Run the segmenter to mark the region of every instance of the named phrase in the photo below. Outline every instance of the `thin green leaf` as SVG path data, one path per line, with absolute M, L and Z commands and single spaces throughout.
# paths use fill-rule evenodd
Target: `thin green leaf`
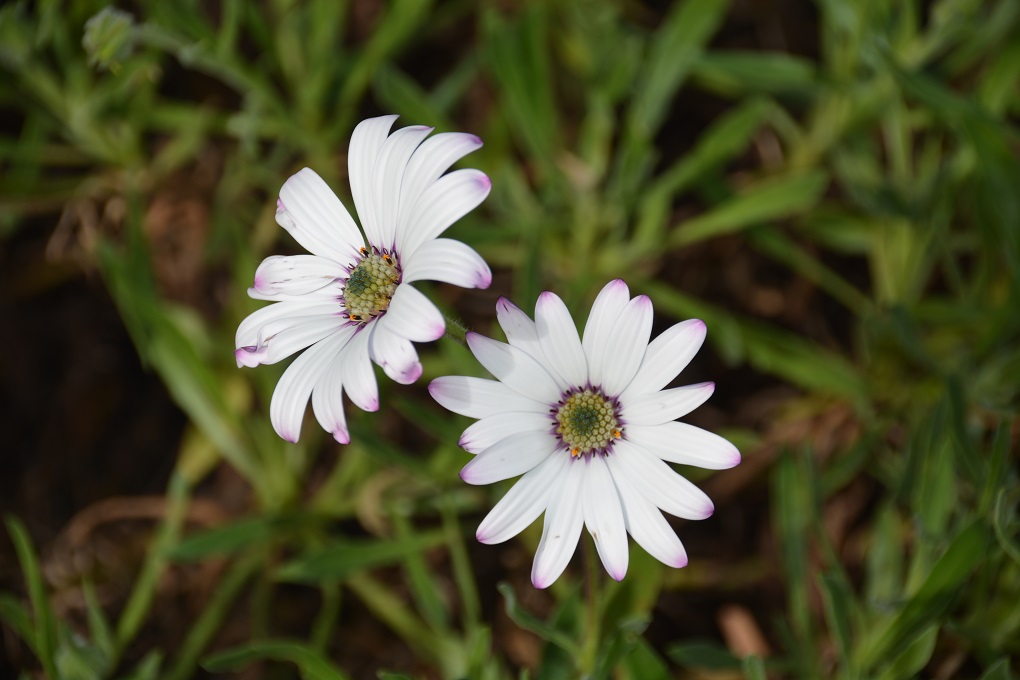
M 815 64 L 805 59 L 784 53 L 774 52 L 709 51 L 702 55 L 694 65 L 693 76 L 705 88 L 726 96 L 739 96 L 756 93 L 807 95 L 816 86 L 817 77 Z
M 936 563 L 918 591 L 888 625 L 881 628 L 857 648 L 860 669 L 866 672 L 915 641 L 931 623 L 943 615 L 958 595 L 960 587 L 985 557 L 988 543 L 988 531 L 982 520 L 975 520 L 960 532 Z
M 512 621 L 520 627 L 537 635 L 544 640 L 554 644 L 572 657 L 577 658 L 580 653 L 580 649 L 576 642 L 568 635 L 562 631 L 540 620 L 524 608 L 518 601 L 510 584 L 504 582 L 497 585 L 497 590 L 504 596 L 506 613 Z
M 155 596 L 159 581 L 167 562 L 166 555 L 177 542 L 187 510 L 188 486 L 183 478 L 176 474 L 171 478 L 166 497 L 166 508 L 163 522 L 155 539 L 150 546 L 141 571 L 136 579 L 131 593 L 118 622 L 115 639 L 118 652 L 122 652 L 134 638 L 148 613 Z
M 96 598 L 94 588 L 90 582 L 85 581 L 82 586 L 82 592 L 86 605 L 90 635 L 93 643 L 108 660 L 116 657 L 116 651 L 112 631 L 105 615 Z
M 1011 671 L 1010 665 L 1010 659 L 1007 657 L 999 660 L 990 666 L 981 677 L 980 680 L 1011 680 L 1015 677 Z
M 803 174 L 771 178 L 758 182 L 728 201 L 703 214 L 678 224 L 666 238 L 666 247 L 673 250 L 696 242 L 741 230 L 768 221 L 792 217 L 807 211 L 816 205 L 828 183 L 829 179 L 825 172 L 816 170 Z
M 47 593 L 45 583 L 31 539 L 22 523 L 12 515 L 6 515 L 5 520 L 26 584 L 32 607 L 34 622 L 34 631 L 33 636 L 37 655 L 47 674 L 52 678 L 56 678 L 55 656 L 57 649 L 57 627 Z
M 233 554 L 254 543 L 263 543 L 279 532 L 294 528 L 295 522 L 275 517 L 253 517 L 239 520 L 226 525 L 207 530 L 185 538 L 175 545 L 166 555 L 169 559 L 181 561 L 199 561 L 211 555 L 222 555 Z
M 931 625 L 925 630 L 893 660 L 880 676 L 880 680 L 905 680 L 917 677 L 918 673 L 928 664 L 934 652 L 939 630 L 939 625 Z
M 745 677 L 749 680 L 767 680 L 764 663 L 760 656 L 751 655 L 745 658 L 743 662 L 743 669 Z
M 399 562 L 409 555 L 443 544 L 447 538 L 443 531 L 433 531 L 394 540 L 356 541 L 335 541 L 327 548 L 312 552 L 285 563 L 277 570 L 275 577 L 280 581 L 315 582 L 326 579 L 341 579 L 356 571 L 378 567 Z
M 822 574 L 820 580 L 826 617 L 830 633 L 836 646 L 837 657 L 842 665 L 849 663 L 851 659 L 850 652 L 853 648 L 853 595 L 844 579 L 833 573 Z M 856 677 L 854 670 L 844 667 L 844 671 L 851 677 Z
M 21 638 L 37 657 L 39 656 L 35 627 L 29 613 L 19 600 L 6 593 L 0 593 L 0 620 L 7 625 Z
M 666 647 L 666 654 L 676 663 L 684 668 L 692 668 L 723 671 L 741 668 L 741 661 L 737 658 L 726 648 L 711 640 L 690 640 L 684 642 L 674 643 Z
M 264 660 L 287 661 L 295 664 L 305 680 L 347 680 L 348 676 L 341 670 L 337 668 L 325 657 L 302 643 L 286 641 L 267 640 L 248 643 L 213 655 L 203 660 L 202 665 L 206 670 L 215 673 L 238 671 L 256 661 Z

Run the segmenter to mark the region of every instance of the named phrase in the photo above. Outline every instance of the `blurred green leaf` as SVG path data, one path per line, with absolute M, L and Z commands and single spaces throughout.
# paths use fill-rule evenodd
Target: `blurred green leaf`
M 87 55 L 90 65 L 99 65 L 113 72 L 117 72 L 123 61 L 129 57 L 133 48 L 134 37 L 133 32 L 134 21 L 131 14 L 112 7 L 106 7 L 85 23 L 82 43 Z
M 627 131 L 641 139 L 650 139 L 661 124 L 668 106 L 693 66 L 697 63 L 702 50 L 717 29 L 729 4 L 728 0 L 689 0 L 675 4 L 651 40 L 646 58 L 628 108 Z
M 836 647 L 837 656 L 842 666 L 852 661 L 851 652 L 853 648 L 854 613 L 853 608 L 853 594 L 845 580 L 834 573 L 825 573 L 819 579 L 822 591 L 825 612 L 830 634 Z M 843 668 L 849 677 L 856 677 L 855 669 Z
M 857 653 L 861 668 L 865 670 L 873 668 L 892 654 L 898 654 L 917 639 L 931 624 L 942 616 L 959 594 L 959 588 L 966 580 L 981 561 L 985 559 L 988 543 L 988 530 L 980 520 L 975 520 L 958 533 L 943 555 L 936 562 L 922 585 L 889 624 L 872 631 L 870 636 L 857 647 Z
M 745 658 L 743 662 L 743 668 L 745 677 L 749 680 L 766 680 L 765 665 L 761 657 L 752 655 Z
M 21 602 L 9 594 L 0 592 L 0 620 L 12 629 L 17 636 L 21 638 L 33 653 L 39 658 L 39 649 L 37 644 L 35 627 L 28 612 Z
M 765 222 L 795 216 L 814 207 L 828 184 L 828 176 L 823 171 L 814 171 L 805 174 L 765 179 L 747 188 L 730 200 L 698 216 L 679 223 L 666 238 L 665 248 L 672 249 L 688 246 L 699 241 L 738 231 Z
M 506 613 L 511 620 L 520 627 L 537 635 L 542 639 L 555 645 L 576 659 L 580 653 L 580 648 L 571 636 L 561 630 L 542 621 L 524 608 L 518 601 L 512 587 L 507 583 L 498 583 L 497 590 L 504 596 Z
M 559 117 L 554 95 L 553 73 L 548 44 L 548 8 L 540 2 L 526 5 L 518 17 L 508 20 L 501 18 L 495 9 L 486 8 L 483 12 L 484 47 L 488 65 L 500 86 L 501 99 L 507 108 L 506 123 L 520 140 L 533 160 L 554 180 L 558 175 L 555 169 L 554 156 L 561 147 Z
M 301 519 L 293 517 L 261 516 L 243 519 L 187 537 L 172 547 L 166 556 L 170 559 L 184 561 L 199 561 L 211 555 L 222 555 L 235 553 L 254 543 L 264 543 L 281 531 L 290 531 L 299 526 Z
M 923 632 L 895 658 L 891 662 L 879 676 L 880 680 L 906 680 L 917 677 L 918 673 L 928 664 L 934 652 L 939 630 L 938 625 L 932 625 Z
M 789 94 L 807 95 L 814 87 L 817 76 L 815 65 L 808 60 L 783 53 L 722 51 L 708 51 L 696 61 L 693 75 L 703 87 L 727 96 L 739 96 L 751 93 Z
M 990 666 L 981 677 L 980 680 L 1011 680 L 1015 677 L 1011 671 L 1009 658 L 1002 658 Z
M 266 640 L 245 644 L 213 655 L 203 660 L 202 665 L 206 670 L 213 673 L 238 671 L 256 661 L 265 660 L 284 661 L 294 663 L 304 680 L 345 680 L 349 677 L 342 671 L 334 666 L 328 659 L 300 642 Z
M 15 550 L 27 588 L 34 620 L 32 637 L 31 641 L 27 640 L 34 649 L 46 673 L 52 678 L 56 678 L 57 626 L 47 592 L 46 586 L 31 539 L 22 523 L 15 516 L 7 514 L 4 519 Z M 25 624 L 24 619 L 8 604 L 5 608 L 15 622 Z
M 709 327 L 708 339 L 729 363 L 745 360 L 762 372 L 778 376 L 808 390 L 858 399 L 866 398 L 867 390 L 861 377 L 850 363 L 841 355 L 813 344 L 800 336 L 753 320 L 741 318 L 683 294 L 668 286 L 655 282 L 649 282 L 644 286 L 657 305 L 678 319 L 701 318 Z
M 178 540 L 187 510 L 189 487 L 183 478 L 175 474 L 171 479 L 168 487 L 163 521 L 155 538 L 150 546 L 141 570 L 134 582 L 128 600 L 120 614 L 116 630 L 115 642 L 118 653 L 124 650 L 137 634 L 154 600 L 158 586 L 167 562 L 166 555 Z
M 872 529 L 866 561 L 866 577 L 864 587 L 865 602 L 872 607 L 885 610 L 899 596 L 903 588 L 904 536 L 900 518 L 893 504 L 889 503 L 879 510 Z
M 688 640 L 688 641 L 672 643 L 666 647 L 666 654 L 676 663 L 684 668 L 697 668 L 709 670 L 728 670 L 740 668 L 742 662 L 737 658 L 726 648 L 716 642 L 708 640 Z
M 162 660 L 162 653 L 157 650 L 150 650 L 143 658 L 133 670 L 119 680 L 158 680 Z
M 96 598 L 94 588 L 87 580 L 82 586 L 82 592 L 86 605 L 90 635 L 92 642 L 107 660 L 115 659 L 116 650 L 112 631 L 105 615 Z
M 668 680 L 672 677 L 667 664 L 644 638 L 638 637 L 631 651 L 623 658 L 623 665 L 630 678 L 645 680 Z
M 432 531 L 393 540 L 380 540 L 362 541 L 340 540 L 332 541 L 328 547 L 307 553 L 280 566 L 275 575 L 278 580 L 300 582 L 315 582 L 328 579 L 341 579 L 354 572 L 399 562 L 407 556 L 443 544 L 446 537 L 443 531 Z
M 818 515 L 815 499 L 815 479 L 806 452 L 798 457 L 787 453 L 781 457 L 772 474 L 771 491 L 773 512 L 772 521 L 781 550 L 787 593 L 787 609 L 793 634 L 799 647 L 797 663 L 803 673 L 811 663 L 806 655 L 814 642 L 815 632 L 811 623 L 808 554 L 808 540 L 812 518 Z

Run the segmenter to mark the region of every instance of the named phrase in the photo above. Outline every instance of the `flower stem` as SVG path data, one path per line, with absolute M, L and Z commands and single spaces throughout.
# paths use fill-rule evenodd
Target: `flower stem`
M 460 321 L 445 314 L 446 326 L 445 336 L 450 338 L 462 345 L 466 345 L 466 333 L 468 330 Z
M 582 678 L 590 678 L 594 675 L 599 648 L 599 642 L 601 635 L 601 598 L 602 573 L 598 559 L 594 549 L 593 540 L 585 535 L 584 546 L 584 560 L 586 571 L 585 577 L 586 591 L 585 624 L 579 669 Z

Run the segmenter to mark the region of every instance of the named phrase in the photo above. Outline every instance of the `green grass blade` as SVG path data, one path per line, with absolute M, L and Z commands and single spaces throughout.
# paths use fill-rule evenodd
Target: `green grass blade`
M 57 646 L 57 626 L 46 590 L 46 586 L 30 536 L 22 523 L 12 515 L 5 515 L 5 522 L 15 550 L 27 588 L 34 618 L 33 635 L 36 653 L 47 675 L 52 678 L 56 678 L 55 658 Z
M 497 585 L 497 590 L 504 596 L 506 612 L 508 616 L 516 625 L 537 635 L 544 640 L 554 644 L 572 657 L 577 658 L 581 651 L 576 641 L 562 631 L 540 620 L 519 603 L 511 585 L 507 583 L 501 583 Z
M 932 622 L 943 616 L 959 593 L 959 589 L 981 561 L 985 559 L 988 545 L 988 530 L 982 520 L 975 520 L 958 534 L 945 552 L 936 562 L 918 591 L 909 600 L 888 626 L 884 626 L 857 648 L 859 667 L 866 672 L 914 642 Z
M 431 531 L 392 540 L 358 541 L 335 541 L 329 547 L 312 552 L 281 565 L 274 576 L 280 581 L 317 582 L 326 579 L 341 579 L 357 571 L 395 563 L 403 560 L 406 556 L 443 544 L 447 539 L 444 531 Z
M 202 667 L 212 673 L 236 672 L 256 661 L 265 660 L 284 661 L 294 663 L 305 680 L 348 680 L 346 673 L 336 667 L 323 655 L 299 642 L 267 640 L 245 644 L 213 655 L 203 660 Z
M 728 201 L 705 213 L 678 224 L 666 238 L 666 248 L 675 249 L 703 240 L 738 231 L 765 222 L 795 216 L 814 208 L 828 184 L 828 176 L 824 171 L 816 170 L 804 174 L 771 178 L 756 183 Z

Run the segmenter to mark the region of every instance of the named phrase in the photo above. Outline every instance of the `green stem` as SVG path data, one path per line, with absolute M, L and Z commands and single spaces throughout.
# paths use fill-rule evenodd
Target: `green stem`
M 466 334 L 469 330 L 460 321 L 449 316 L 445 316 L 446 322 L 446 329 L 445 336 L 448 337 L 462 345 L 466 345 Z
M 474 575 L 461 527 L 458 515 L 449 502 L 442 502 L 441 509 L 444 529 L 448 537 L 455 580 L 461 600 L 463 610 L 464 626 L 468 635 L 474 635 L 481 625 L 481 608 Z
M 585 628 L 581 654 L 579 670 L 582 678 L 591 678 L 594 672 L 599 649 L 599 642 L 601 634 L 601 599 L 602 571 L 590 537 L 585 536 L 584 545 L 584 561 L 586 569 L 586 589 Z

